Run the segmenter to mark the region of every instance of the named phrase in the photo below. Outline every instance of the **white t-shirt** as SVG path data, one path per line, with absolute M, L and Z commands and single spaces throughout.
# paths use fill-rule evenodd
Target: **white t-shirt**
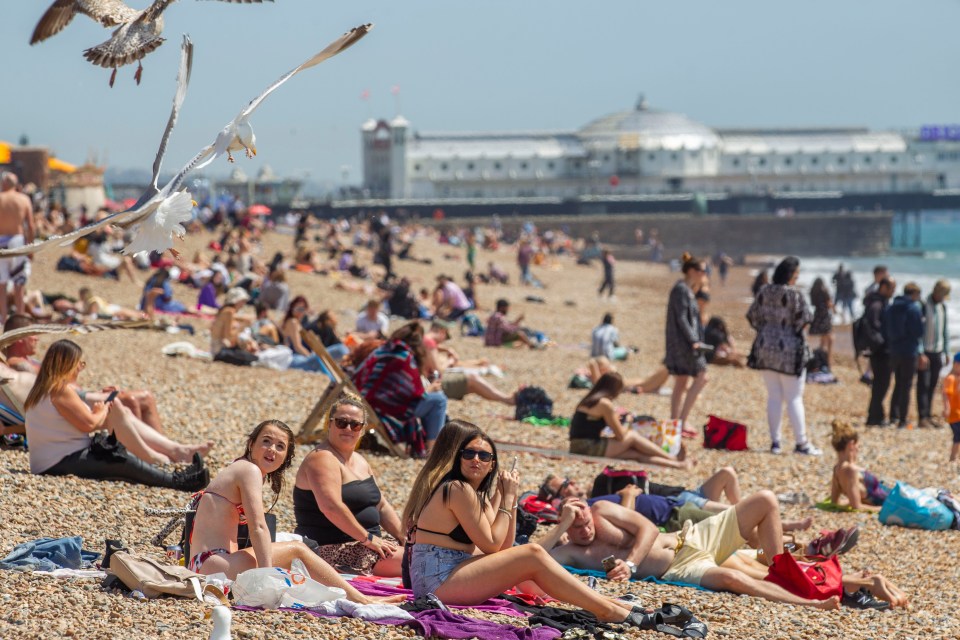
M 619 342 L 619 333 L 617 328 L 611 324 L 602 324 L 594 329 L 592 334 L 591 357 L 605 356 L 613 361 L 614 349 Z
M 33 474 L 43 473 L 67 456 L 90 446 L 90 436 L 70 424 L 57 410 L 48 396 L 27 411 L 25 416 L 26 432 L 30 447 L 29 451 L 30 469 Z
M 384 336 L 389 335 L 389 318 L 383 312 L 378 312 L 376 320 L 372 320 L 367 316 L 366 311 L 357 318 L 356 327 L 357 332 L 363 333 L 378 332 L 382 333 Z

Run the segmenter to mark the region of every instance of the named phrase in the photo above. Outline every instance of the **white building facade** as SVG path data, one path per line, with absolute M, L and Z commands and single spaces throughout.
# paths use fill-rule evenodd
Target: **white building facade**
M 570 132 L 416 133 L 402 116 L 390 121 L 367 121 L 362 127 L 365 192 L 372 198 L 401 199 L 575 197 L 594 195 L 656 195 L 686 193 L 758 194 L 763 193 L 890 193 L 960 189 L 960 127 L 925 127 L 918 132 L 874 131 L 862 128 L 750 129 L 728 130 L 710 128 L 681 114 L 650 109 L 641 97 L 634 109 L 610 114 Z

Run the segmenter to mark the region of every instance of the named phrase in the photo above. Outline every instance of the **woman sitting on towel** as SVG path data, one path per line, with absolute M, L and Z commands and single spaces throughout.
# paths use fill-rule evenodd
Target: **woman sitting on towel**
M 410 574 L 414 597 L 421 597 L 432 594 L 447 604 L 467 606 L 476 605 L 520 583 L 529 582 L 529 588 L 538 589 L 555 598 L 590 611 L 602 622 L 623 623 L 639 627 L 650 624 L 642 612 L 599 594 L 570 574 L 538 544 L 513 546 L 519 482 L 519 471 L 500 471 L 495 446 L 491 438 L 473 425 L 465 425 L 471 427 L 460 437 L 453 462 L 436 483 L 420 492 L 416 504 L 411 498 L 404 513 L 419 513 L 416 522 L 416 542 L 412 550 Z M 420 477 L 434 475 L 435 470 L 425 466 Z M 441 458 L 432 456 L 427 464 Z
M 404 538 L 398 515 L 387 499 L 383 496 L 367 461 L 356 449 L 367 425 L 366 410 L 361 400 L 343 394 L 333 405 L 328 414 L 326 439 L 304 458 L 297 473 L 293 492 L 294 512 L 297 524 L 295 532 L 318 543 L 317 554 L 338 570 L 349 573 L 395 577 L 401 575 L 398 541 Z M 381 526 L 390 534 L 384 535 Z
M 223 469 L 197 498 L 195 504 L 196 513 L 191 538 L 191 553 L 187 568 L 201 574 L 225 573 L 231 580 L 245 570 L 261 567 L 290 567 L 293 560 L 298 558 L 303 562 L 312 578 L 328 586 L 344 589 L 349 600 L 362 603 L 377 601 L 398 601 L 401 597 L 382 599 L 364 596 L 338 575 L 336 571 L 301 542 L 272 543 L 266 522 L 262 491 L 263 484 L 268 480 L 274 493 L 279 496 L 283 488 L 285 471 L 291 466 L 295 452 L 293 433 L 285 423 L 277 420 L 268 420 L 259 424 L 248 436 L 244 455 Z M 246 523 L 250 532 L 251 548 L 237 550 L 237 528 L 240 523 Z
M 577 406 L 571 422 L 569 436 L 571 453 L 593 456 L 626 459 L 673 468 L 687 469 L 693 466 L 693 461 L 686 459 L 686 449 L 682 447 L 678 456 L 672 456 L 648 439 L 621 423 L 613 402 L 620 394 L 624 387 L 622 376 L 615 371 L 603 374 L 587 395 Z M 613 432 L 612 438 L 601 435 L 606 426 Z
M 120 480 L 147 485 L 194 491 L 204 486 L 210 477 L 200 456 L 209 450 L 210 445 L 180 445 L 135 418 L 129 409 L 117 401 L 85 403 L 76 388 L 79 376 L 86 366 L 81 348 L 71 340 L 59 340 L 50 346 L 42 362 L 35 382 L 24 403 L 31 472 L 35 474 L 74 475 L 85 478 Z M 192 460 L 192 464 L 183 471 L 169 472 L 153 465 Z

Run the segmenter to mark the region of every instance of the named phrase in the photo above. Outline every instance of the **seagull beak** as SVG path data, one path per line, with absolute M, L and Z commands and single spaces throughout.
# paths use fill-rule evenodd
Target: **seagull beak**
M 197 207 L 198 205 L 197 201 L 193 200 L 191 200 L 192 204 L 193 207 Z
M 257 154 L 257 150 L 256 147 L 254 147 L 251 149 L 254 156 L 258 155 Z
M 204 620 L 210 620 L 212 617 L 212 610 L 207 610 L 204 614 Z

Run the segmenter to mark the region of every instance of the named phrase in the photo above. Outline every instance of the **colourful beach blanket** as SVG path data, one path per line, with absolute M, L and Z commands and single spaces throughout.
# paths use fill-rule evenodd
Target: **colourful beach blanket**
M 711 592 L 712 590 L 708 589 L 696 584 L 664 580 L 651 576 L 647 576 L 642 578 L 632 578 L 631 581 L 638 581 L 682 587 L 693 588 L 699 590 Z M 601 579 L 606 579 L 606 573 L 601 571 L 581 569 L 566 565 L 563 565 L 566 570 L 574 575 L 591 576 Z
M 859 510 L 847 505 L 838 505 L 834 503 L 828 498 L 814 504 L 815 508 L 830 512 L 850 512 L 873 513 L 869 510 Z

